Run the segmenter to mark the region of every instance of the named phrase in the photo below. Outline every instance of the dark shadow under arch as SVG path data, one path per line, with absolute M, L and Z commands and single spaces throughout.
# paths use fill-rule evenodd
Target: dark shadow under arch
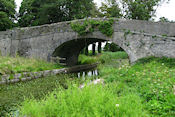
M 101 39 L 87 38 L 85 39 L 74 39 L 70 41 L 68 41 L 62 44 L 58 47 L 55 50 L 52 55 L 52 57 L 56 57 L 65 58 L 65 61 L 66 65 L 71 66 L 76 65 L 78 62 L 78 57 L 82 49 L 86 47 L 87 45 L 92 44 L 96 42 L 104 42 L 108 40 Z

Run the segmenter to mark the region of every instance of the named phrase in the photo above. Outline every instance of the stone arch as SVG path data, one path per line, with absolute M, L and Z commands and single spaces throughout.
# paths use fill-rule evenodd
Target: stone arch
M 69 39 L 69 40 L 63 42 L 57 46 L 54 50 L 52 54 L 51 52 L 51 57 L 54 57 L 59 56 L 61 58 L 66 58 L 66 61 L 67 65 L 71 66 L 77 64 L 78 60 L 78 55 L 79 57 L 80 52 L 86 45 L 86 44 L 88 45 L 93 43 L 98 42 L 110 41 L 114 43 L 123 49 L 128 55 L 129 56 L 128 52 L 131 52 L 127 50 L 129 49 L 127 48 L 125 48 L 121 42 L 123 41 L 115 41 L 119 39 L 115 39 L 112 37 L 110 38 L 105 36 L 100 33 L 100 36 L 99 34 L 98 36 L 99 32 L 94 32 L 93 34 L 89 34 L 85 36 L 77 36 L 78 37 L 76 39 L 70 38 Z M 77 37 L 75 36 L 73 36 L 73 37 Z

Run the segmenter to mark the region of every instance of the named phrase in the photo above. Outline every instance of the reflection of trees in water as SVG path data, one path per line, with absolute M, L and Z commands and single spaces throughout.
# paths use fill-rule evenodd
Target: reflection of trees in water
M 85 71 L 80 72 L 76 74 L 78 78 L 92 77 L 97 77 L 99 74 L 98 70 L 96 68 L 95 70 Z

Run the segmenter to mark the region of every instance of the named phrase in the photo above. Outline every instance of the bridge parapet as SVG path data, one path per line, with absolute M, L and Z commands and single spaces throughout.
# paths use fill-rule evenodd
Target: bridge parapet
M 153 22 L 147 21 L 135 20 L 121 19 L 113 18 L 114 20 L 114 25 L 113 25 L 115 33 L 116 32 L 122 32 L 130 30 L 130 31 L 134 31 L 144 33 L 148 33 L 154 35 L 165 35 L 169 37 L 175 37 L 175 23 L 171 23 Z M 12 39 L 26 39 L 34 37 L 40 36 L 57 33 L 72 32 L 74 32 L 71 28 L 70 24 L 72 23 L 76 23 L 77 22 L 82 23 L 86 20 L 99 20 L 101 21 L 108 20 L 110 19 L 98 18 L 94 18 L 90 19 L 84 19 L 69 21 L 56 23 L 52 24 L 48 24 L 40 26 L 29 27 L 23 28 L 17 28 L 11 31 L 15 34 L 12 35 L 14 35 Z M 1 36 L 0 38 L 1 40 Z
M 149 21 L 137 20 L 129 20 L 121 19 L 117 21 L 116 22 L 114 28 L 115 31 L 119 31 L 128 30 L 142 33 L 146 33 L 154 35 L 166 35 L 168 37 L 175 37 L 175 23 L 163 22 L 153 22 Z

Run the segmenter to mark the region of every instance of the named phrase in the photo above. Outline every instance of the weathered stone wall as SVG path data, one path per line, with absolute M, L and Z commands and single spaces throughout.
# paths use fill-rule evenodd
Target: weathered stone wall
M 160 22 L 154 22 L 139 20 L 127 20 L 121 19 L 123 20 L 116 21 L 116 23 L 114 27 L 115 31 L 123 31 L 123 29 L 126 30 L 124 29 L 130 30 L 135 32 L 146 33 L 154 35 L 165 35 L 171 37 L 175 37 L 175 23 L 171 23 L 165 22 L 164 23 Z
M 132 63 L 139 59 L 144 57 L 151 56 L 156 56 L 160 57 L 163 56 L 175 58 L 175 41 L 174 43 L 175 38 L 173 38 L 175 35 L 175 23 L 163 23 L 157 22 L 159 23 L 144 21 L 134 20 L 114 19 L 115 22 L 113 26 L 114 30 L 114 34 L 111 38 L 107 37 L 97 30 L 91 34 L 84 36 L 80 36 L 75 32 L 71 29 L 70 22 L 82 22 L 85 20 L 79 20 L 68 22 L 63 22 L 47 25 L 33 27 L 29 27 L 16 29 L 9 31 L 4 32 L 0 32 L 0 51 L 3 56 L 10 55 L 14 56 L 17 54 L 27 57 L 41 58 L 42 59 L 49 60 L 53 55 L 57 49 L 59 47 L 67 42 L 74 40 L 81 39 L 87 39 L 91 43 L 102 40 L 108 40 L 112 41 L 124 49 L 128 54 Z M 75 64 L 77 61 L 78 55 L 80 51 L 85 45 L 82 40 L 82 44 L 77 41 L 77 45 L 71 46 L 67 51 L 63 51 L 63 57 L 68 57 L 65 59 L 69 60 L 69 63 Z M 93 19 L 96 20 L 108 20 L 106 19 Z
M 123 33 L 123 34 L 119 32 L 115 32 L 114 35 L 116 35 L 113 41 L 113 42 L 117 44 L 125 50 L 128 54 L 130 58 L 130 62 L 134 62 L 141 58 L 148 57 L 148 56 L 163 57 L 163 56 L 166 57 L 175 58 L 175 38 L 173 37 L 157 36 L 152 35 L 145 33 L 129 32 L 131 33 L 127 34 Z
M 12 34 L 11 31 L 3 31 L 5 32 L 0 32 L 0 55 L 5 56 L 10 55 L 11 45 L 11 38 Z

